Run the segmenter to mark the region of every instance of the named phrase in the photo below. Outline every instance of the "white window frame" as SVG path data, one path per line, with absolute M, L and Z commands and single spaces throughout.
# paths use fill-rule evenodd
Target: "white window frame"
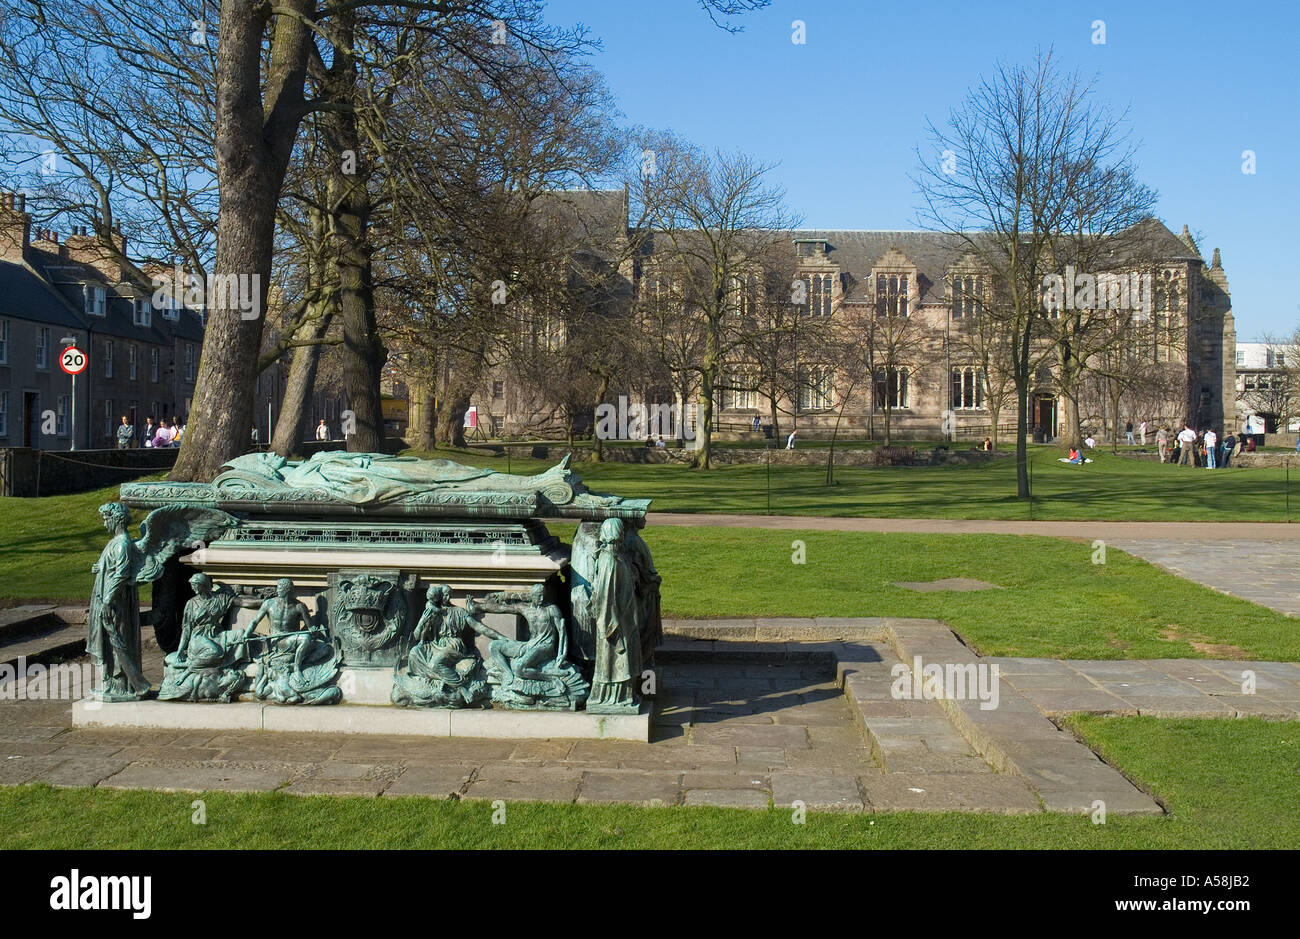
M 57 396 L 56 401 L 56 436 L 61 437 L 68 437 L 68 432 L 69 418 L 71 403 L 71 395 L 62 394 Z
M 185 345 L 185 382 L 193 382 L 195 379 L 195 363 L 196 359 L 195 350 L 195 346 L 192 342 Z
M 113 340 L 105 340 L 104 378 L 111 379 L 115 377 L 114 361 L 115 355 L 115 345 Z
M 157 346 L 150 347 L 150 379 L 152 383 L 156 383 L 160 381 L 160 351 Z
M 108 440 L 110 446 L 116 446 L 116 442 L 113 407 L 113 399 L 104 399 L 105 436 Z
M 8 390 L 0 390 L 0 437 L 8 437 L 8 408 L 9 394 Z
M 150 299 L 146 298 L 136 298 L 133 302 L 134 320 L 134 324 L 139 327 L 150 327 L 152 318 L 152 305 Z
M 83 307 L 85 315 L 100 317 L 106 316 L 106 288 L 87 283 L 83 285 Z
M 9 361 L 9 321 L 6 319 L 0 319 L 0 365 L 8 365 Z
M 49 327 L 38 327 L 36 338 L 36 369 L 41 370 L 48 370 L 50 366 L 51 333 Z
M 128 345 L 128 374 L 129 380 L 134 381 L 138 379 L 138 347 L 134 344 Z

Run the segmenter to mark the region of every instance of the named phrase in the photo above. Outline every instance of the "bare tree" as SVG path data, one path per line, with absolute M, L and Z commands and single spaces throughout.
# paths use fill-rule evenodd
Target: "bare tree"
M 764 180 L 771 168 L 742 153 L 706 153 L 665 135 L 647 150 L 654 153 L 655 173 L 646 175 L 639 196 L 654 230 L 656 266 L 681 288 L 685 311 L 697 321 L 702 338 L 702 355 L 687 366 L 698 379 L 699 440 L 692 464 L 699 468 L 710 468 L 715 396 L 723 384 L 726 367 L 737 360 L 744 338 L 737 286 L 748 275 L 762 270 L 762 263 L 785 230 L 795 227 L 795 221 L 784 206 L 784 193 Z
M 1151 193 L 1133 180 L 1132 153 L 1118 118 L 1094 102 L 1092 86 L 1076 76 L 1062 74 L 1048 52 L 1028 66 L 1002 66 L 970 93 L 941 130 L 930 124 L 933 158 L 921 157 L 917 184 L 922 197 L 921 224 L 948 232 L 991 274 L 995 285 L 985 309 L 1002 323 L 1012 340 L 1011 356 L 1017 396 L 1017 493 L 1022 499 L 1030 496 L 1026 444 L 1031 384 L 1044 352 L 1040 339 L 1054 340 L 1071 360 L 1063 366 L 1072 370 L 1079 333 L 1072 324 L 1056 325 L 1042 303 L 1048 277 L 1065 277 L 1067 267 L 1092 272 L 1103 242 L 1123 235 L 1149 214 Z

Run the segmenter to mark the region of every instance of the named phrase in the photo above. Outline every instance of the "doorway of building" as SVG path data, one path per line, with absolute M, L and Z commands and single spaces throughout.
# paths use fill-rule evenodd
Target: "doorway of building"
M 1034 424 L 1041 429 L 1044 436 L 1044 442 L 1049 442 L 1057 436 L 1057 399 L 1053 396 L 1040 395 L 1035 398 L 1034 415 Z

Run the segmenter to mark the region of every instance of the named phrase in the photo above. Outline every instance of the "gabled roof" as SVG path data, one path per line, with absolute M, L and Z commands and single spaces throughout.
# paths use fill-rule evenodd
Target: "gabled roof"
M 71 329 L 85 329 L 85 324 L 69 307 L 61 295 L 28 266 L 0 260 L 0 315 Z

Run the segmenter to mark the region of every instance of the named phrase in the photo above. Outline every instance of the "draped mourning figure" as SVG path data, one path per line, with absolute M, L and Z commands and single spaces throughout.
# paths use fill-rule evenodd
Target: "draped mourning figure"
M 184 608 L 179 649 L 166 657 L 164 680 L 158 695 L 160 700 L 205 701 L 232 702 L 252 684 L 245 670 L 249 662 L 248 645 L 239 631 L 225 629 L 227 618 L 236 601 L 235 594 L 227 588 L 214 584 L 209 576 L 199 572 L 188 580 L 195 593 Z
M 634 560 L 626 545 L 624 522 L 620 519 L 608 519 L 601 524 L 591 591 L 591 611 L 595 629 L 595 663 L 590 694 L 587 703 L 587 711 L 635 711 L 639 706 L 636 685 L 642 667 L 641 606 L 637 594 L 637 572 Z
M 407 657 L 406 665 L 395 670 L 391 700 L 395 705 L 407 707 L 468 707 L 482 705 L 489 697 L 490 689 L 481 658 L 470 638 L 480 625 L 467 611 L 451 604 L 451 589 L 446 583 L 429 586 L 426 595 L 427 603 L 414 632 L 414 643 Z

